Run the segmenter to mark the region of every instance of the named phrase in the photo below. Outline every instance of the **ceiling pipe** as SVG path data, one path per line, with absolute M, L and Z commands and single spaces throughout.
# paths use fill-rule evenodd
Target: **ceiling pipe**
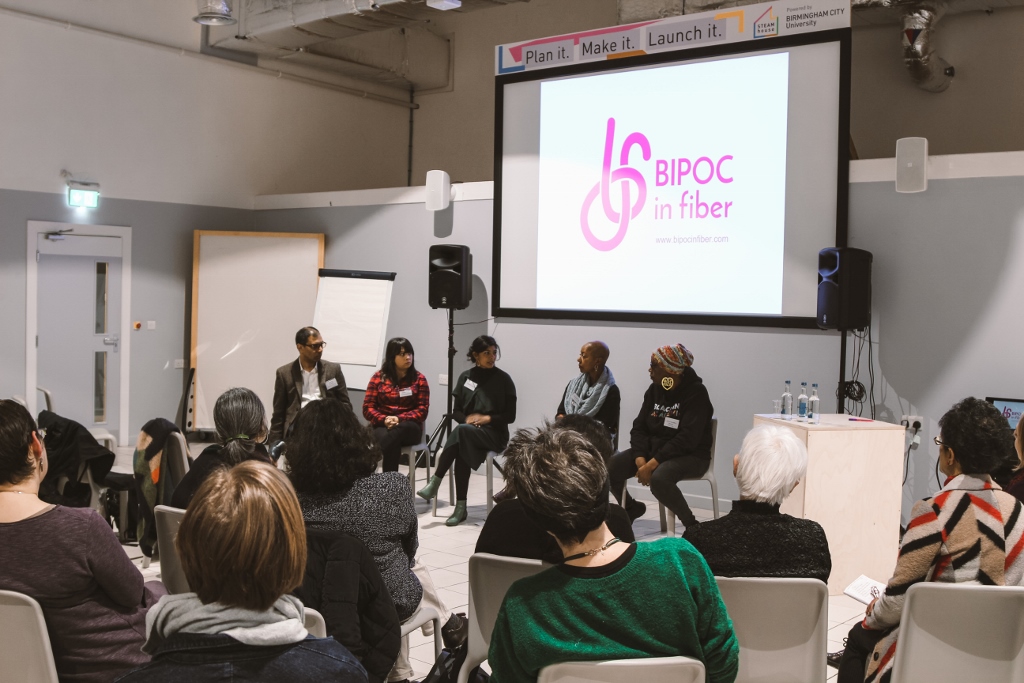
M 912 79 L 918 87 L 926 91 L 936 93 L 943 92 L 948 88 L 955 73 L 954 67 L 934 53 L 934 29 L 946 10 L 944 2 L 928 5 L 919 5 L 908 9 L 902 18 L 904 58 L 904 63 Z

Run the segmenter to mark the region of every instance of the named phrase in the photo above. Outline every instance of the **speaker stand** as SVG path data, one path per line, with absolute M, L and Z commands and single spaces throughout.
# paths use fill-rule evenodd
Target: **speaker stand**
M 841 414 L 845 412 L 846 384 L 846 366 L 847 344 L 847 330 L 841 329 L 841 356 L 839 372 L 839 382 L 836 394 L 837 398 L 837 413 Z
M 454 419 L 453 414 L 453 389 L 455 381 L 453 377 L 454 367 L 454 358 L 456 354 L 456 349 L 454 343 L 454 308 L 447 308 L 448 330 L 448 358 L 447 369 L 448 389 L 446 393 L 446 412 L 428 440 L 428 453 L 432 453 L 436 463 L 444 444 L 452 430 L 451 423 Z

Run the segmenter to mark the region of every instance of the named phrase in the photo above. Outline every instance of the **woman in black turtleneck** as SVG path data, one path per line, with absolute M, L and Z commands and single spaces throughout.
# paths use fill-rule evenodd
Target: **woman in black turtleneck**
M 693 354 L 680 344 L 660 347 L 652 354 L 650 372 L 652 383 L 645 394 L 643 405 L 630 431 L 630 448 L 614 455 L 608 463 L 611 490 L 618 500 L 627 479 L 636 476 L 641 484 L 650 487 L 655 497 L 675 514 L 688 529 L 696 526 L 697 522 L 677 484 L 679 480 L 700 478 L 707 470 L 711 455 L 713 406 L 701 379 L 692 369 Z M 644 514 L 645 506 L 638 500 L 619 501 L 633 520 Z
M 485 460 L 488 451 L 501 452 L 509 441 L 509 425 L 516 418 L 516 388 L 510 376 L 494 365 L 500 350 L 494 337 L 483 335 L 472 341 L 467 358 L 476 365 L 460 375 L 453 394 L 453 417 L 459 424 L 452 432 L 438 461 L 435 473 L 426 487 L 417 494 L 428 501 L 436 496 L 443 477 L 454 463 L 456 502 L 454 512 L 446 521 L 447 526 L 456 526 L 467 519 L 467 499 L 470 470 L 478 468 Z

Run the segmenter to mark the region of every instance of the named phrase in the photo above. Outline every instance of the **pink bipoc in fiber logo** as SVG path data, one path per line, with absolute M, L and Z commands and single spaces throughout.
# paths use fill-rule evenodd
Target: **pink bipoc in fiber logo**
M 639 215 L 645 205 L 647 192 L 645 179 L 639 170 L 629 166 L 629 154 L 634 145 L 639 147 L 645 162 L 651 159 L 651 147 L 646 135 L 636 132 L 627 136 L 621 147 L 618 168 L 611 169 L 615 132 L 615 118 L 609 118 L 607 124 L 601 179 L 587 194 L 581 210 L 581 226 L 584 237 L 591 246 L 600 251 L 609 251 L 616 248 L 624 238 L 631 220 Z M 611 224 L 618 226 L 616 232 L 610 239 L 602 240 L 595 235 L 590 226 L 590 211 L 599 194 L 604 216 Z M 613 186 L 616 182 L 621 199 L 616 210 L 612 202 Z M 636 184 L 636 204 L 632 203 L 631 183 Z

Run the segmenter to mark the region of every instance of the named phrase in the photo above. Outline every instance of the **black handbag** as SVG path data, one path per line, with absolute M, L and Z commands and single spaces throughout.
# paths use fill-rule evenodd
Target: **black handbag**
M 428 674 L 421 683 L 457 683 L 459 673 L 466 660 L 468 652 L 466 644 L 463 644 L 453 650 L 443 649 Z M 491 677 L 477 666 L 470 674 L 468 683 L 489 683 Z

